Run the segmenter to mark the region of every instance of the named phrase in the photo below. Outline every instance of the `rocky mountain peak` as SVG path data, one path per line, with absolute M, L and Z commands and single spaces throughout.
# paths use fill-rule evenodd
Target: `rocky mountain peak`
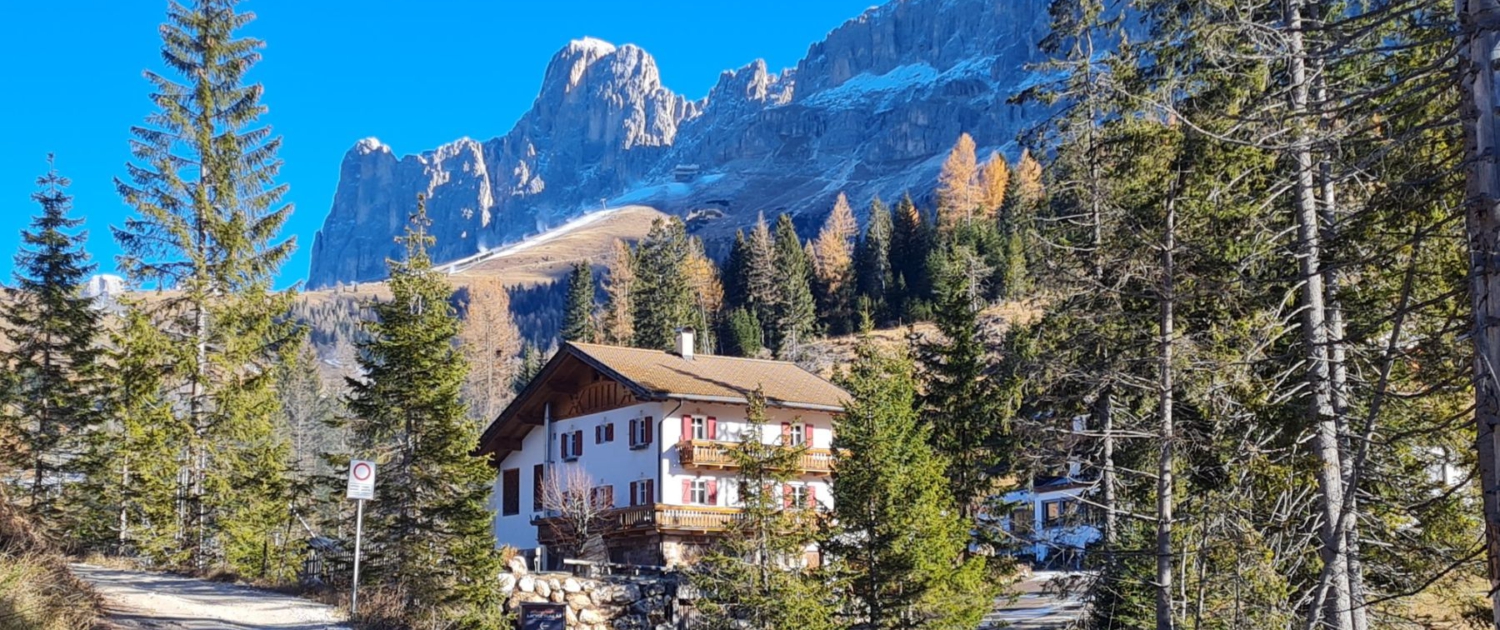
M 643 48 L 584 37 L 563 45 L 544 69 L 536 100 L 507 135 L 484 141 L 463 139 L 423 153 L 398 158 L 374 137 L 357 142 L 345 157 L 332 209 L 314 243 L 310 287 L 379 277 L 419 193 L 427 195 L 437 261 L 460 259 L 539 232 L 602 206 L 641 204 L 685 216 L 720 218 L 694 221 L 693 229 L 711 242 L 754 220 L 757 213 L 791 212 L 801 228 L 811 230 L 841 190 L 859 207 L 876 195 L 892 200 L 908 190 L 920 198 L 931 190 L 942 156 L 962 131 L 972 134 L 984 154 L 996 149 L 1015 158 L 1014 137 L 1043 113 L 1006 102 L 1029 78 L 1028 64 L 1038 60 L 1035 44 L 1046 32 L 1048 0 L 891 0 L 836 27 L 791 70 L 774 73 L 760 59 L 723 73 L 705 98 L 693 102 L 662 85 L 656 60 Z

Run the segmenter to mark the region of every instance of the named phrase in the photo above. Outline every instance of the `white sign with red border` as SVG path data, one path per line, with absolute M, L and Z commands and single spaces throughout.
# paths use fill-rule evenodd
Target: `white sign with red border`
M 350 464 L 347 488 L 347 495 L 348 499 L 369 500 L 374 500 L 375 477 L 376 473 L 375 462 L 367 460 L 352 460 Z

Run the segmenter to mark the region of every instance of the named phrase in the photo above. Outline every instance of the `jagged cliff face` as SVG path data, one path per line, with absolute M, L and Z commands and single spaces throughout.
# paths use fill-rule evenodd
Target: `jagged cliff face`
M 704 99 L 692 102 L 662 86 L 654 59 L 641 48 L 587 39 L 572 42 L 550 60 L 536 102 L 507 135 L 483 142 L 463 139 L 422 154 L 398 158 L 374 138 L 361 141 L 345 155 L 333 206 L 314 244 L 309 284 L 314 287 L 384 277 L 384 260 L 397 254 L 393 238 L 400 233 L 419 193 L 427 196 L 438 261 L 468 256 L 535 233 L 603 205 L 642 204 L 697 219 L 691 228 L 713 242 L 754 221 L 758 213 L 792 212 L 805 229 L 818 222 L 841 190 L 861 205 L 876 194 L 889 199 L 908 191 L 921 198 L 931 190 L 942 157 L 961 131 L 973 135 L 983 151 L 1000 150 L 1014 158 L 1013 138 L 1039 115 L 1035 110 L 1005 102 L 1031 78 L 1026 65 L 1039 59 L 1035 44 L 1046 33 L 1046 0 L 895 0 L 848 21 L 814 45 L 795 69 L 771 74 L 761 60 L 725 73 Z M 698 167 L 691 181 L 676 181 L 687 164 Z

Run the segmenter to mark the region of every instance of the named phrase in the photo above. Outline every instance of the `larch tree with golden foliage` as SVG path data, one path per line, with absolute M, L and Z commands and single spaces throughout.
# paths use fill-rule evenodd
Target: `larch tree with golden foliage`
M 702 241 L 696 238 L 690 238 L 689 254 L 686 263 L 689 285 L 693 293 L 694 307 L 694 327 L 701 333 L 696 336 L 697 351 L 707 353 L 715 352 L 715 336 L 710 332 L 716 329 L 717 320 L 724 305 L 725 293 L 717 265 L 707 256 Z
M 980 171 L 979 176 L 979 211 L 985 218 L 993 220 L 996 216 L 1004 202 L 1011 177 L 1010 170 L 1003 156 L 996 152 L 992 152 Z
M 604 343 L 615 345 L 629 345 L 634 337 L 632 314 L 631 297 L 635 276 L 632 253 L 629 245 L 622 240 L 616 239 L 612 245 L 604 285 L 606 300 L 598 331 Z
M 977 184 L 979 175 L 975 144 L 970 134 L 962 133 L 950 152 L 941 169 L 937 191 L 938 207 L 938 221 L 940 229 L 947 231 L 958 225 L 972 222 L 980 197 Z
M 476 280 L 468 286 L 464 320 L 460 335 L 460 341 L 470 368 L 464 387 L 464 395 L 472 415 L 480 422 L 487 422 L 497 416 L 512 394 L 511 384 L 514 378 L 521 342 L 521 336 L 511 316 L 509 292 L 501 283 L 495 280 Z
M 819 316 L 831 334 L 842 334 L 849 331 L 852 316 L 853 286 L 853 242 L 858 233 L 858 227 L 845 193 L 840 193 L 816 240 L 812 244 L 812 260 L 814 273 L 814 291 L 819 307 Z

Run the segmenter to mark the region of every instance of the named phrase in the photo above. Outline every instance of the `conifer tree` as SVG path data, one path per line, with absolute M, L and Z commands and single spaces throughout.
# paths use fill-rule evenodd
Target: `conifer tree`
M 744 357 L 757 357 L 763 349 L 761 343 L 762 327 L 754 312 L 746 308 L 735 308 L 726 319 L 726 325 L 724 350 L 727 354 Z
M 639 244 L 634 256 L 635 278 L 631 293 L 633 326 L 634 330 L 633 346 L 666 350 L 673 348 L 677 328 L 694 324 L 694 299 L 689 267 L 690 243 L 684 224 L 675 217 L 654 220 L 651 230 Z
M 972 518 L 984 507 L 992 490 L 993 474 L 1010 463 L 1009 407 L 1011 396 L 998 376 L 999 369 L 973 303 L 972 279 L 966 275 L 958 274 L 944 282 L 935 314 L 941 337 L 919 344 L 920 375 L 923 383 L 922 409 L 930 428 L 929 439 L 933 448 L 948 458 L 946 475 L 951 493 L 965 518 Z
M 905 194 L 894 210 L 889 259 L 893 278 L 887 298 L 892 318 L 910 318 L 920 305 L 928 299 L 930 288 L 927 269 L 928 258 L 933 244 L 932 231 L 909 196 Z
M 70 502 L 80 506 L 82 512 L 71 533 L 86 549 L 121 555 L 137 555 L 157 566 L 179 566 L 188 559 L 180 540 L 190 533 L 182 529 L 185 522 L 177 517 L 180 506 L 180 444 L 190 438 L 191 426 L 172 410 L 169 371 L 182 357 L 183 351 L 136 300 L 125 300 L 120 324 L 109 335 L 108 350 L 101 359 L 102 371 L 101 427 L 88 436 L 88 449 L 80 461 L 83 483 L 70 486 Z
M 806 251 L 797 235 L 789 215 L 783 214 L 778 219 L 775 235 L 774 279 L 781 296 L 776 303 L 771 330 L 773 344 L 779 357 L 788 357 L 800 344 L 810 340 L 816 325 L 816 309 L 811 288 L 812 273 Z
M 961 133 L 941 168 L 936 194 L 938 202 L 937 216 L 939 229 L 946 231 L 957 226 L 971 224 L 980 205 L 981 195 L 975 143 L 969 133 Z
M 861 343 L 850 369 L 839 380 L 852 396 L 835 422 L 833 495 L 836 526 L 826 545 L 848 587 L 849 603 L 857 628 L 977 628 L 998 592 L 987 574 L 986 557 L 965 558 L 970 524 L 958 516 L 944 476 L 947 462 L 927 442 L 931 426 L 921 424 L 916 407 L 918 386 L 910 359 L 883 353 L 868 341 Z
M 270 533 L 286 523 L 287 447 L 276 429 L 281 415 L 273 388 L 274 366 L 283 362 L 300 330 L 287 317 L 292 295 L 272 292 L 271 281 L 295 245 L 293 239 L 277 240 L 292 207 L 281 202 L 287 186 L 278 183 L 280 138 L 256 123 L 264 111 L 261 85 L 245 83 L 246 74 L 260 59 L 261 40 L 235 35 L 255 16 L 236 11 L 237 0 L 206 0 L 190 5 L 171 4 L 161 34 L 167 67 L 184 82 L 147 70 L 159 111 L 147 118 L 147 125 L 132 128 L 132 162 L 127 179 L 116 179 L 116 188 L 136 212 L 113 232 L 123 251 L 119 262 L 134 283 L 176 291 L 154 306 L 173 340 L 193 349 L 174 373 L 185 393 L 181 410 L 193 431 L 183 445 L 185 541 L 192 568 L 203 571 L 215 561 L 247 574 L 258 574 L 266 565 Z
M 587 261 L 574 262 L 568 280 L 568 287 L 564 313 L 564 323 L 560 334 L 564 341 L 590 342 L 594 341 L 594 287 L 591 266 Z
M 855 247 L 855 281 L 859 304 L 855 307 L 859 317 L 868 317 L 872 322 L 887 322 L 885 310 L 886 299 L 892 284 L 892 271 L 890 257 L 892 231 L 893 227 L 890 209 L 878 197 L 872 201 L 867 227 Z
M 845 195 L 840 193 L 813 246 L 813 263 L 819 319 L 826 324 L 829 334 L 843 334 L 849 331 L 852 324 L 854 292 L 854 240 L 858 235 L 858 227 L 851 208 Z
M 1023 151 L 1003 198 L 1004 202 L 1000 208 L 1000 232 L 1003 245 L 1003 262 L 997 266 L 998 277 L 997 282 L 1004 296 L 1014 299 L 1023 296 L 1029 288 L 1029 280 L 1027 276 L 1027 238 L 1032 228 L 1033 218 L 1043 198 L 1042 177 L 1042 166 L 1027 151 Z
M 45 526 L 57 524 L 62 512 L 57 493 L 64 475 L 76 473 L 75 461 L 83 450 L 85 434 L 97 423 L 94 395 L 98 352 L 95 341 L 99 319 L 91 300 L 79 294 L 86 277 L 94 267 L 83 249 L 86 233 L 68 233 L 83 222 L 70 216 L 72 197 L 65 192 L 70 182 L 56 172 L 49 155 L 49 171 L 36 182 L 41 189 L 31 196 L 42 208 L 29 229 L 21 231 L 22 249 L 15 255 L 15 288 L 5 292 L 5 301 L 0 306 L 0 331 L 6 342 L 0 356 L 0 368 L 12 372 L 15 379 L 13 408 L 0 407 L 4 420 L 21 439 L 20 449 L 5 452 L 21 475 L 18 496 L 25 496 L 34 521 Z
M 755 316 L 762 326 L 762 337 L 761 346 L 775 348 L 776 335 L 775 330 L 777 314 L 783 295 L 777 279 L 776 254 L 776 243 L 762 213 L 749 236 L 747 254 L 744 265 L 743 282 L 746 298 L 745 305 Z
M 758 390 L 747 395 L 746 423 L 736 447 L 728 451 L 740 473 L 735 486 L 741 515 L 730 532 L 690 569 L 689 580 L 700 592 L 699 607 L 705 627 L 713 630 L 802 628 L 810 630 L 833 630 L 839 627 L 835 605 L 824 583 L 815 572 L 799 568 L 799 561 L 816 537 L 815 511 L 803 505 L 790 506 L 782 495 L 805 447 L 786 447 L 767 438 L 764 394 Z
M 365 519 L 369 583 L 389 589 L 401 599 L 410 624 L 423 626 L 452 625 L 469 628 L 499 628 L 500 593 L 496 579 L 501 567 L 490 528 L 493 515 L 487 504 L 493 475 L 484 459 L 469 456 L 479 430 L 469 421 L 460 394 L 468 368 L 457 343 L 461 323 L 448 299 L 451 291 L 442 274 L 434 269 L 427 252 L 433 241 L 426 230 L 429 223 L 421 197 L 404 237 L 405 259 L 389 262 L 391 300 L 374 304 L 376 320 L 368 324 L 370 339 L 360 344 L 363 379 L 349 379 L 350 426 L 355 454 L 376 460 L 382 471 L 376 499 L 368 505 Z
M 1010 171 L 1004 157 L 997 152 L 992 152 L 987 160 L 981 168 L 979 175 L 979 206 L 985 219 L 993 220 L 997 215 L 1004 204 L 1004 200 L 1009 187 Z
M 720 270 L 720 276 L 724 294 L 724 310 L 733 310 L 744 306 L 748 303 L 748 299 L 745 274 L 749 253 L 749 244 L 743 230 L 736 230 L 735 238 Z
M 512 317 L 509 290 L 497 280 L 478 280 L 470 283 L 466 290 L 467 298 L 460 340 L 469 368 L 463 392 L 463 397 L 476 423 L 483 427 L 494 420 L 509 400 L 516 369 L 516 361 L 521 349 L 521 335 Z
M 513 388 L 516 393 L 520 393 L 541 370 L 549 359 L 551 352 L 543 350 L 533 343 L 528 342 L 523 345 L 520 355 L 520 359 L 513 382 Z
M 599 334 L 603 343 L 615 345 L 631 345 L 634 336 L 632 296 L 635 283 L 634 258 L 630 247 L 624 241 L 617 239 L 613 242 L 611 256 L 608 263 L 604 285 L 606 300 L 601 318 Z

